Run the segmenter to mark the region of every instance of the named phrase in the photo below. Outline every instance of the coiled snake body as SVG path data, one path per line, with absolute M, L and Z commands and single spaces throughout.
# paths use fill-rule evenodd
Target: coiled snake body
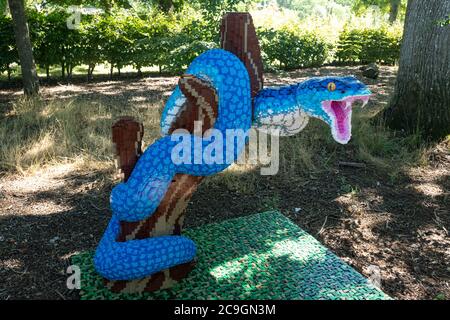
M 120 221 L 132 222 L 142 220 L 152 215 L 163 198 L 175 174 L 182 173 L 197 176 L 208 176 L 224 170 L 239 156 L 245 145 L 246 139 L 229 140 L 224 137 L 222 146 L 212 154 L 222 153 L 223 163 L 216 163 L 213 158 L 208 158 L 208 153 L 196 152 L 199 147 L 205 151 L 212 143 L 211 138 L 185 133 L 179 133 L 168 135 L 169 129 L 185 99 L 179 87 L 176 87 L 168 101 L 162 115 L 161 126 L 164 136 L 148 147 L 137 163 L 128 181 L 117 185 L 111 193 L 111 207 L 113 214 L 94 256 L 94 264 L 98 273 L 110 280 L 127 280 L 143 278 L 170 267 L 189 262 L 196 256 L 196 245 L 188 238 L 178 235 L 164 236 L 120 242 L 116 241 L 120 231 Z M 261 90 L 254 100 L 254 125 L 261 130 L 268 131 L 275 129 L 282 135 L 292 135 L 302 130 L 310 116 L 319 118 L 329 124 L 334 138 L 341 143 L 345 143 L 350 139 L 351 105 L 356 100 L 367 102 L 370 92 L 362 83 L 352 77 L 327 77 L 311 79 L 295 85 L 272 89 Z M 186 73 L 208 82 L 215 88 L 218 96 L 218 116 L 213 127 L 225 136 L 228 130 L 241 130 L 245 132 L 252 126 L 252 106 L 249 75 L 243 63 L 232 53 L 219 49 L 212 49 L 198 56 L 187 69 Z M 175 149 L 181 140 L 187 141 L 190 149 L 187 155 L 183 154 L 184 161 L 180 163 L 172 159 Z

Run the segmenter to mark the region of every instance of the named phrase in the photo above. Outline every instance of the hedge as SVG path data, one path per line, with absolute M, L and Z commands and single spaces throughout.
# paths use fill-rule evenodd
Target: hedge
M 282 30 L 266 29 L 262 29 L 258 30 L 258 34 L 263 52 L 263 58 L 268 66 L 278 65 L 280 69 L 289 70 L 310 67 L 318 67 L 322 65 L 329 55 L 329 47 L 331 46 L 318 36 L 313 33 L 309 32 L 300 33 L 296 31 L 283 28 Z
M 360 29 L 345 30 L 341 33 L 337 44 L 336 57 L 339 62 L 346 63 L 356 63 L 363 64 L 375 62 L 393 65 L 399 59 L 400 51 L 401 38 L 400 34 L 392 33 L 383 28 L 378 29 L 368 29 L 358 30 Z
M 166 15 L 159 12 L 153 12 L 145 16 L 128 13 L 124 11 L 95 15 L 83 16 L 79 29 L 68 29 L 66 23 L 68 15 L 63 9 L 39 12 L 35 10 L 28 11 L 29 28 L 36 62 L 41 68 L 46 69 L 48 74 L 51 66 L 60 65 L 62 77 L 71 77 L 74 66 L 87 65 L 89 79 L 96 65 L 107 62 L 111 67 L 111 75 L 114 69 L 120 71 L 124 66 L 131 65 L 140 72 L 143 67 L 158 66 L 160 71 L 180 74 L 195 56 L 208 49 L 218 47 L 217 39 L 212 36 L 207 22 L 203 20 L 193 20 L 185 16 Z M 375 62 L 393 64 L 398 60 L 400 47 L 400 36 L 384 29 L 344 30 L 341 34 L 333 55 L 331 50 L 333 46 L 314 33 L 298 30 L 293 26 L 278 29 L 258 28 L 257 33 L 261 44 L 263 60 L 267 69 L 283 69 L 288 70 L 309 67 L 318 67 L 334 60 L 343 63 L 364 63 Z M 12 64 L 19 62 L 13 34 L 11 17 L 2 15 L 0 19 L 0 72 L 7 72 L 9 76 L 13 70 Z

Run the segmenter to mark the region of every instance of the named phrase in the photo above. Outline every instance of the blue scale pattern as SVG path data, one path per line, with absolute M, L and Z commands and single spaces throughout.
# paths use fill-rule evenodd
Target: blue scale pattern
M 333 125 L 332 120 L 322 107 L 322 101 L 340 101 L 350 97 L 359 96 L 370 96 L 371 93 L 366 86 L 355 77 L 351 76 L 341 77 L 329 76 L 327 77 L 319 77 L 311 78 L 299 83 L 287 86 L 275 88 L 267 88 L 260 91 L 254 100 L 255 111 L 255 126 L 258 127 L 261 119 L 271 116 L 290 113 L 297 109 L 301 109 L 309 116 L 321 119 L 330 126 Z M 328 87 L 331 82 L 335 85 L 334 90 L 330 91 Z
M 173 266 L 191 261 L 196 255 L 196 245 L 188 238 L 181 236 L 164 236 L 146 239 L 117 242 L 120 221 L 132 222 L 145 219 L 155 212 L 175 174 L 182 173 L 197 176 L 208 176 L 222 171 L 235 161 L 245 146 L 246 140 L 234 139 L 229 141 L 234 147 L 229 146 L 226 138 L 223 139 L 223 150 L 224 159 L 232 159 L 223 163 L 216 163 L 201 151 L 214 142 L 185 132 L 163 137 L 148 147 L 137 163 L 127 182 L 118 184 L 112 191 L 110 201 L 113 216 L 97 248 L 94 258 L 94 264 L 98 273 L 110 280 L 128 280 L 142 278 Z M 214 127 L 226 136 L 228 129 L 239 129 L 246 133 L 251 125 L 251 101 L 249 76 L 245 67 L 237 57 L 228 51 L 214 49 L 206 52 L 196 58 L 189 67 L 186 73 L 208 81 L 216 88 L 219 97 L 218 114 Z M 180 141 L 186 140 L 190 140 L 190 161 L 180 163 L 172 161 L 172 151 Z M 163 120 L 167 114 L 167 110 L 175 108 L 177 99 L 183 98 L 180 89 L 177 87 L 167 102 Z M 193 158 L 200 156 L 202 161 Z

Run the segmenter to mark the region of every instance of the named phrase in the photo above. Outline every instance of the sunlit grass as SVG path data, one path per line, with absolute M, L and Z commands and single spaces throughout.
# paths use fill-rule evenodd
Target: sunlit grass
M 138 112 L 136 108 L 127 108 L 127 110 L 120 106 L 107 105 L 97 102 L 89 102 L 80 100 L 56 101 L 47 102 L 37 99 L 20 99 L 15 102 L 11 111 L 2 119 L 0 127 L 0 139 L 2 143 L 0 147 L 0 170 L 4 172 L 19 172 L 32 171 L 46 165 L 68 162 L 78 163 L 82 162 L 88 166 L 98 167 L 100 164 L 113 166 L 113 152 L 111 138 L 111 124 L 121 115 L 131 115 L 144 122 L 148 129 L 145 136 L 146 141 L 152 142 L 158 135 L 157 130 L 151 130 L 155 128 L 153 119 L 159 116 L 158 105 Z

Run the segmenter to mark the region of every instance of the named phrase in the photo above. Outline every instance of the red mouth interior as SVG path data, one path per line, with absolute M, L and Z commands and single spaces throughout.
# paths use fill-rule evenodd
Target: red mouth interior
M 339 101 L 324 101 L 322 106 L 324 110 L 332 120 L 332 125 L 331 123 L 333 137 L 337 142 L 345 144 L 350 140 L 351 134 L 351 126 L 352 104 L 358 100 L 362 100 L 363 106 L 368 102 L 370 95 L 362 95 L 360 96 L 351 96 Z
M 348 115 L 348 111 L 345 111 L 346 103 L 345 101 L 332 101 L 331 104 L 331 108 L 335 116 L 337 128 L 338 132 L 342 134 L 343 135 L 346 131 L 346 119 Z

